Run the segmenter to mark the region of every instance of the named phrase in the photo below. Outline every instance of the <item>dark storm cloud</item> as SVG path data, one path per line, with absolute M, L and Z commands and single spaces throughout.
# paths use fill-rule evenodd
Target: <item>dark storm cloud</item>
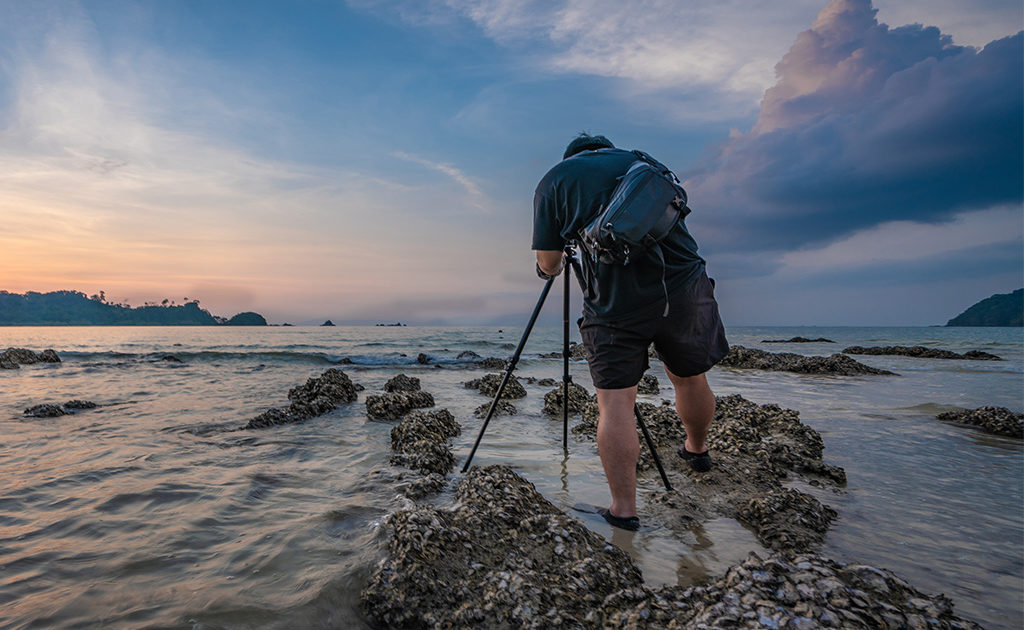
M 963 211 L 1022 201 L 1024 86 L 1024 35 L 1020 33 L 988 44 L 983 50 L 956 46 L 936 28 L 914 25 L 892 28 L 877 22 L 870 0 L 834 0 L 823 10 L 810 30 L 804 31 L 776 67 L 778 82 L 766 92 L 758 122 L 750 132 L 734 136 L 688 180 L 692 203 L 708 225 L 708 235 L 717 248 L 774 250 L 824 243 L 890 220 L 939 221 Z

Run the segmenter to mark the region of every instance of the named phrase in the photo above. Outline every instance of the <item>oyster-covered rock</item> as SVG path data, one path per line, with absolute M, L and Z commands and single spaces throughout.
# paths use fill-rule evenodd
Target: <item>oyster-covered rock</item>
M 907 356 L 909 357 L 958 360 L 990 360 L 1001 361 L 1002 357 L 978 350 L 972 350 L 962 354 L 947 350 L 920 346 L 894 346 L 872 347 L 851 346 L 843 350 L 843 354 L 874 355 Z
M 432 394 L 424 391 L 414 391 L 412 392 L 389 392 L 366 396 L 366 403 L 367 415 L 371 418 L 381 420 L 397 420 L 413 409 L 431 407 L 435 404 Z
M 722 515 L 753 523 L 753 507 L 746 520 L 741 513 L 753 499 L 783 489 L 782 482 L 795 477 L 816 485 L 837 487 L 845 483 L 845 471 L 822 462 L 823 442 L 817 432 L 800 422 L 797 412 L 772 405 L 758 405 L 737 395 L 716 398 L 716 412 L 708 432 L 708 441 L 713 461 L 712 470 L 697 474 L 678 456 L 677 450 L 686 440 L 685 430 L 672 404 L 665 400 L 660 407 L 642 402 L 638 406 L 663 464 L 670 473 L 675 472 L 672 483 L 678 493 L 655 494 L 648 502 L 649 516 L 654 516 L 672 528 L 687 529 L 696 522 Z M 784 503 L 777 497 L 759 508 L 766 516 L 757 521 L 767 521 L 768 515 L 784 512 L 796 519 L 804 519 L 809 526 L 796 528 L 784 538 L 774 536 L 770 528 L 758 529 L 758 536 L 765 545 L 780 549 L 805 549 L 820 543 L 835 513 L 808 495 L 792 490 L 805 498 Z M 571 430 L 579 436 L 595 437 L 598 419 L 597 403 L 589 403 L 583 410 L 582 421 Z M 638 436 L 640 446 L 639 471 L 650 471 L 654 464 L 646 442 Z
M 660 393 L 660 388 L 658 380 L 653 374 L 644 374 L 638 384 L 638 388 L 637 393 L 647 395 L 656 395 Z
M 391 431 L 392 463 L 403 465 L 426 474 L 434 473 L 443 475 L 449 473 L 454 466 L 454 459 L 449 446 L 450 439 L 461 433 L 461 427 L 447 409 L 439 409 L 428 412 L 416 411 L 411 412 Z
M 471 389 L 477 389 L 483 394 L 491 397 L 495 396 L 502 380 L 504 375 L 500 374 L 488 374 L 483 377 L 478 379 L 473 379 L 464 383 L 465 387 Z M 511 375 L 507 384 L 502 393 L 502 398 L 515 399 L 526 397 L 527 393 L 524 387 L 514 375 Z
M 9 348 L 0 353 L 0 369 L 19 369 L 20 365 L 28 365 L 41 362 L 58 363 L 62 361 L 53 349 L 47 349 L 38 354 L 30 350 L 23 348 Z
M 530 484 L 503 465 L 484 468 L 474 467 L 458 486 L 455 507 L 448 509 L 422 506 L 394 514 L 386 520 L 390 535 L 387 557 L 361 594 L 364 609 L 380 626 L 393 628 L 410 627 L 447 628 L 461 627 L 504 628 L 601 627 L 593 613 L 607 597 L 624 589 L 642 589 L 642 577 L 630 557 L 551 505 Z
M 386 382 L 383 389 L 387 392 L 413 392 L 421 390 L 420 379 L 415 377 L 410 377 L 404 374 L 399 374 Z
M 892 372 L 867 366 L 843 354 L 837 353 L 828 357 L 814 356 L 805 356 L 792 353 L 774 353 L 742 346 L 732 346 L 729 353 L 718 365 L 727 367 L 781 371 L 805 374 L 864 375 L 895 375 Z
M 1015 413 L 1004 407 L 985 406 L 975 409 L 944 412 L 937 415 L 938 420 L 967 424 L 981 429 L 989 433 L 1018 438 L 1024 438 L 1024 414 Z
M 60 405 L 48 403 L 34 405 L 24 410 L 23 414 L 32 417 L 57 417 L 67 415 L 68 412 Z
M 308 379 L 303 385 L 291 389 L 287 394 L 291 404 L 286 408 L 271 408 L 250 420 L 243 429 L 264 428 L 281 424 L 297 422 L 328 413 L 339 405 L 357 400 L 356 387 L 344 372 L 336 368 L 329 368 L 321 376 Z
M 505 398 L 498 400 L 494 415 L 513 415 L 517 414 L 517 408 Z M 481 405 L 474 410 L 474 415 L 479 418 L 484 418 L 489 410 L 492 403 L 488 402 Z
M 568 390 L 569 410 L 571 414 L 581 413 L 586 405 L 591 402 L 596 400 L 585 388 L 575 383 L 570 382 Z M 563 404 L 563 386 L 559 383 L 555 388 L 545 394 L 544 399 L 544 413 L 551 415 L 561 416 Z
M 488 357 L 475 362 L 475 366 L 485 369 L 495 369 L 502 370 L 506 369 L 508 365 L 508 360 L 494 357 Z

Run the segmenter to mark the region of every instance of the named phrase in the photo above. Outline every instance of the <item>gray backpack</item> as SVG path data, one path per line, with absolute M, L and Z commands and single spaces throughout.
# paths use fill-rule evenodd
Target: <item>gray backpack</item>
M 687 206 L 687 194 L 672 171 L 646 153 L 634 149 L 637 159 L 620 179 L 607 205 L 600 210 L 597 217 L 579 232 L 581 244 L 594 260 L 604 263 L 625 265 L 640 258 L 650 249 L 661 259 L 659 243 L 690 210 Z

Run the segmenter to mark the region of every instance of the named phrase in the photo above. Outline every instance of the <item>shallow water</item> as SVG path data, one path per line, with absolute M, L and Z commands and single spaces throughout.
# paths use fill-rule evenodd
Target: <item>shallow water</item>
M 394 490 L 393 478 L 402 471 L 388 466 L 390 424 L 366 421 L 362 400 L 305 423 L 257 431 L 233 431 L 266 407 L 286 405 L 286 391 L 346 356 L 357 363 L 340 367 L 371 392 L 400 371 L 415 376 L 465 427 L 454 448 L 461 465 L 481 425 L 472 410 L 489 400 L 461 383 L 482 373 L 454 359 L 467 348 L 485 356 L 508 356 L 522 329 L 402 327 L 270 328 L 0 328 L 0 347 L 55 348 L 65 361 L 0 372 L 0 627 L 78 628 L 305 627 L 368 627 L 358 608 L 358 592 L 382 554 L 376 525 L 384 515 L 407 504 Z M 927 345 L 959 351 L 982 349 L 1008 358 L 1003 363 L 860 356 L 856 360 L 900 373 L 898 377 L 822 377 L 715 368 L 709 377 L 715 392 L 793 408 L 825 438 L 825 461 L 845 467 L 850 481 L 844 493 L 808 489 L 840 512 L 823 550 L 837 559 L 891 568 L 925 591 L 947 593 L 962 613 L 989 628 L 1019 628 L 1022 618 L 1024 507 L 1021 442 L 937 421 L 933 415 L 948 408 L 992 405 L 1024 409 L 1024 340 L 1021 329 L 865 328 L 730 328 L 731 343 L 806 354 L 829 354 L 849 345 Z M 607 491 L 594 443 L 569 436 L 569 456 L 562 454 L 562 425 L 540 413 L 545 387 L 529 386 L 518 415 L 493 420 L 473 464 L 509 463 L 562 509 L 578 502 L 606 503 Z M 601 519 L 579 514 L 583 522 L 635 556 L 650 584 L 691 583 L 720 572 L 760 546 L 752 533 L 731 519 L 712 520 L 682 538 L 654 525 L 634 535 L 609 528 Z M 517 374 L 560 379 L 561 359 L 538 359 L 538 353 L 561 349 L 561 328 L 539 328 L 533 334 Z M 102 407 L 54 419 L 23 418 L 20 411 L 34 403 L 92 399 Z M 837 344 L 760 344 L 761 340 L 796 336 L 833 338 Z M 573 379 L 591 389 L 585 363 L 572 364 Z M 419 352 L 430 354 L 446 370 L 415 363 Z M 655 473 L 641 479 L 642 494 L 660 483 Z M 159 361 L 171 353 L 184 363 Z

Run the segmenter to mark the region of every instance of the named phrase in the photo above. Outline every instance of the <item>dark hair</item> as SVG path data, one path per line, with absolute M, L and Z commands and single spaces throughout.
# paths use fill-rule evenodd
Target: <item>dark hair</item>
M 573 156 L 583 151 L 604 148 L 615 148 L 612 142 L 604 136 L 598 135 L 591 135 L 585 132 L 581 132 L 567 146 L 563 156 L 563 160 Z

